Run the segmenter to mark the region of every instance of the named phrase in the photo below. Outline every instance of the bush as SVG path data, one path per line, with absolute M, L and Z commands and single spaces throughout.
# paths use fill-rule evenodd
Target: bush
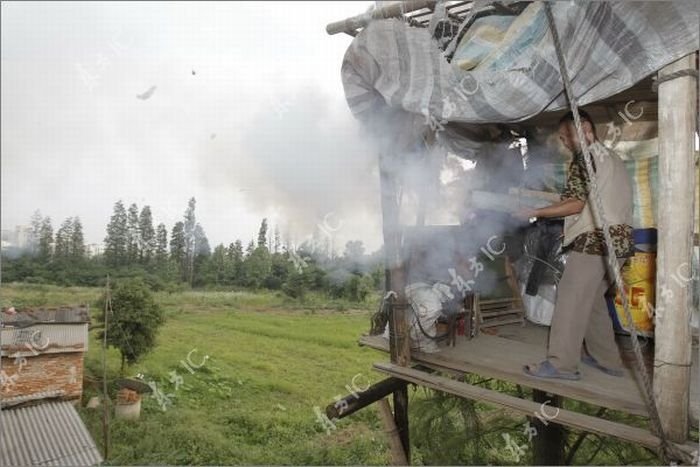
M 300 273 L 295 272 L 289 275 L 282 287 L 283 292 L 289 296 L 293 298 L 303 299 L 308 289 L 308 281 L 307 277 L 304 272 Z
M 345 288 L 346 296 L 349 300 L 357 302 L 364 302 L 373 289 L 372 284 L 372 278 L 368 276 L 354 275 L 346 282 Z
M 274 276 L 269 276 L 264 280 L 263 285 L 264 287 L 270 290 L 277 290 L 281 288 L 283 283 L 282 279 L 278 277 Z

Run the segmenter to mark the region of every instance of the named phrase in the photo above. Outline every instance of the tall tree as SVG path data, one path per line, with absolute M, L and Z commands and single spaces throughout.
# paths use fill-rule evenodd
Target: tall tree
M 280 253 L 281 251 L 281 245 L 280 232 L 278 227 L 276 224 L 274 231 L 274 240 L 273 253 Z
M 120 200 L 115 203 L 112 216 L 107 227 L 107 235 L 104 241 L 105 245 L 105 261 L 108 266 L 114 267 L 126 264 L 128 260 L 127 253 L 127 246 L 129 239 L 128 234 L 127 217 L 127 213 L 123 203 Z
M 82 225 L 80 218 L 76 216 L 72 220 L 70 243 L 70 258 L 75 261 L 78 262 L 84 259 L 86 254 L 86 250 L 84 242 L 84 237 Z
M 198 222 L 195 227 L 194 233 L 195 243 L 195 256 L 198 257 L 203 256 L 208 257 L 211 253 L 211 249 L 206 235 L 204 230 Z
M 263 247 L 263 248 L 267 247 L 267 239 L 268 223 L 266 218 L 264 218 L 261 223 L 258 234 L 258 241 L 257 246 L 259 247 Z
M 194 256 L 191 261 L 191 267 L 189 281 L 191 286 L 194 286 L 196 282 L 200 282 L 200 274 L 203 269 L 205 269 L 205 265 L 211 254 L 211 249 L 205 233 L 201 225 L 198 222 L 195 227 L 193 235 L 194 237 Z
M 183 225 L 185 244 L 186 268 L 185 268 L 187 280 L 191 283 L 193 282 L 194 268 L 195 247 L 196 237 L 195 239 L 196 218 L 195 213 L 196 201 L 193 196 L 188 202 L 188 206 L 185 212 Z
M 140 255 L 139 240 L 140 236 L 139 215 L 139 211 L 136 203 L 132 203 L 129 208 L 127 218 L 127 255 L 129 263 L 134 263 L 139 259 Z
M 156 237 L 156 245 L 154 254 L 156 262 L 161 265 L 167 260 L 168 254 L 168 246 L 167 231 L 166 227 L 162 222 L 157 226 Z
M 65 219 L 56 233 L 55 242 L 55 251 L 54 256 L 56 259 L 61 261 L 70 259 L 71 255 L 71 240 L 73 229 L 73 222 L 71 217 Z
M 246 248 L 245 255 L 246 258 L 250 257 L 254 251 L 256 247 L 255 248 L 255 243 L 252 239 L 247 246 Z
M 37 209 L 33 214 L 30 219 L 31 231 L 31 236 L 29 244 L 30 248 L 30 253 L 34 255 L 38 254 L 39 246 L 39 240 L 41 235 L 41 231 L 43 219 L 40 210 Z
M 244 262 L 244 267 L 247 285 L 254 287 L 259 287 L 263 285 L 266 278 L 270 275 L 271 267 L 271 260 L 270 253 L 267 246 L 267 241 L 268 223 L 265 217 L 261 223 L 258 234 L 257 247 L 254 246 L 252 242 L 248 249 L 246 258 Z
M 150 206 L 146 205 L 142 209 L 139 216 L 139 243 L 140 261 L 145 264 L 150 263 L 154 256 L 156 245 L 156 235 L 154 230 L 151 210 Z
M 50 216 L 43 218 L 39 232 L 38 251 L 38 258 L 43 261 L 48 261 L 52 255 L 53 235 L 53 229 Z
M 170 257 L 178 266 L 180 273 L 181 280 L 185 280 L 187 269 L 186 245 L 183 222 L 179 221 L 174 225 L 171 233 L 170 246 Z
M 223 244 L 219 244 L 214 250 L 212 254 L 210 263 L 213 279 L 217 285 L 221 285 L 227 278 L 227 272 L 229 261 L 227 255 L 227 251 Z
M 238 284 L 242 283 L 243 275 L 243 260 L 244 256 L 242 243 L 241 240 L 236 240 L 235 242 L 230 244 L 227 253 L 231 266 L 231 281 Z

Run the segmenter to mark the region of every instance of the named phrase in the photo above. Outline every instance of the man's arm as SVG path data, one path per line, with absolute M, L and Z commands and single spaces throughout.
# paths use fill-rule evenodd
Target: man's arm
M 550 218 L 558 218 L 578 214 L 582 211 L 585 205 L 585 202 L 574 198 L 567 198 L 552 205 L 537 209 L 524 209 L 515 214 L 516 217 L 525 220 L 535 217 Z
M 533 214 L 532 217 L 536 217 L 555 218 L 568 216 L 578 214 L 582 211 L 585 205 L 585 202 L 574 198 L 567 198 L 559 202 L 549 206 L 533 210 Z
M 581 157 L 575 155 L 569 168 L 569 173 L 566 186 L 562 195 L 562 201 L 539 209 L 530 209 L 522 210 L 516 214 L 516 217 L 525 220 L 535 217 L 554 218 L 566 217 L 572 215 L 579 214 L 583 209 L 589 193 L 588 180 L 588 176 Z

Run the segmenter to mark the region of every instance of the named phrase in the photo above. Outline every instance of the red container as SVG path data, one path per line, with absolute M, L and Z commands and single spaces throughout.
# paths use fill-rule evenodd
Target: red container
M 464 317 L 463 317 L 459 319 L 457 325 L 457 335 L 464 336 L 465 334 L 465 324 Z

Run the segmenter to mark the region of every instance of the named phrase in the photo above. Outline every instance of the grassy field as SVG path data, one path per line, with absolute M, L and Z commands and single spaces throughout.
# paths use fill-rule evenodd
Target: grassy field
M 386 441 L 374 408 L 366 409 L 337 423 L 327 431 L 317 419 L 314 407 L 324 408 L 337 395 L 346 395 L 354 377 L 358 387 L 381 378 L 371 370 L 371 363 L 383 358 L 374 351 L 358 347 L 356 339 L 369 328 L 370 303 L 363 309 L 351 309 L 348 303 L 328 302 L 313 296 L 303 303 L 293 302 L 280 295 L 239 292 L 184 292 L 156 295 L 167 313 L 167 321 L 159 335 L 157 349 L 126 371 L 130 377 L 140 373 L 165 394 L 173 394 L 163 410 L 156 397 L 147 397 L 142 404 L 142 418 L 135 422 L 111 420 L 109 464 L 384 464 L 388 462 Z M 24 285 L 3 285 L 2 305 L 31 306 L 95 302 L 100 293 L 99 289 Z M 103 351 L 91 331 L 91 340 L 85 363 L 86 373 L 85 401 L 97 393 Z M 81 413 L 98 445 L 102 446 L 101 413 L 81 408 Z M 113 380 L 119 376 L 119 354 L 111 348 L 107 354 L 109 379 Z M 209 358 L 202 367 L 188 371 L 182 363 L 192 350 L 191 361 L 198 366 L 206 354 Z
M 155 294 L 166 313 L 166 322 L 160 332 L 155 350 L 127 369 L 126 376 L 140 375 L 168 397 L 170 402 L 150 396 L 143 400 L 141 417 L 139 421 L 110 420 L 110 447 L 107 465 L 159 464 L 230 465 L 235 464 L 384 465 L 389 463 L 387 440 L 374 407 L 368 407 L 331 426 L 324 426 L 317 417 L 315 408 L 322 410 L 337 396 L 348 395 L 354 379 L 360 389 L 383 377 L 370 369 L 373 362 L 386 360 L 387 356 L 357 345 L 357 338 L 369 329 L 369 318 L 376 304 L 375 300 L 362 305 L 330 300 L 311 294 L 303 301 L 292 300 L 282 294 L 242 292 L 190 291 Z M 532 448 L 523 431 L 524 417 L 514 416 L 481 403 L 441 396 L 422 389 L 409 391 L 410 405 L 412 463 L 417 465 L 494 464 L 526 465 L 532 462 Z M 95 288 L 64 288 L 45 285 L 3 284 L 1 306 L 33 306 L 87 303 L 93 307 L 102 291 Z M 656 464 L 660 461 L 639 447 L 610 438 L 589 436 L 581 445 L 572 463 L 585 465 Z M 84 403 L 101 392 L 102 348 L 93 329 L 85 362 Z M 99 447 L 103 448 L 102 410 L 78 409 Z M 119 352 L 111 348 L 106 352 L 110 397 L 114 399 L 120 363 Z M 470 376 L 469 382 L 516 395 L 521 389 L 511 384 Z M 576 401 L 567 401 L 565 407 L 591 414 L 598 409 Z M 504 433 L 524 446 L 522 457 L 508 448 Z M 639 419 L 610 412 L 611 419 L 639 425 Z M 194 366 L 189 372 L 185 365 L 189 353 Z M 578 433 L 569 434 L 569 446 Z

